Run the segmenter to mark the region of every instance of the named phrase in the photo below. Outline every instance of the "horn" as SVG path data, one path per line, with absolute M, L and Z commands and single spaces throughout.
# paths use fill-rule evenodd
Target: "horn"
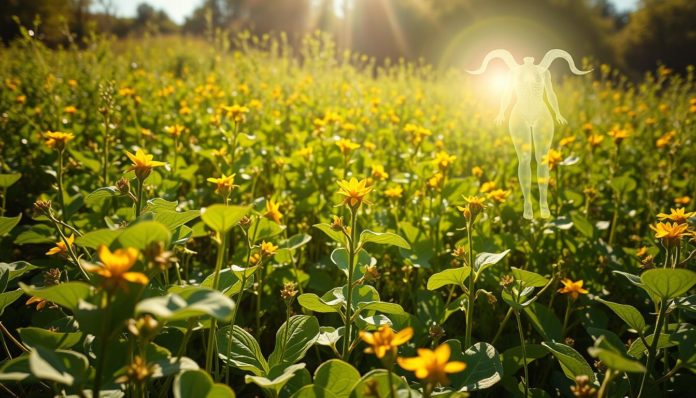
M 572 57 L 569 53 L 563 50 L 557 49 L 552 49 L 547 52 L 538 66 L 544 71 L 548 70 L 549 67 L 554 60 L 558 58 L 563 58 L 568 62 L 570 69 L 574 74 L 579 75 L 583 75 L 592 72 L 592 69 L 585 71 L 580 70 L 576 67 Z
M 495 58 L 499 58 L 505 62 L 510 69 L 514 68 L 519 66 L 510 52 L 504 49 L 497 49 L 489 52 L 485 57 L 480 68 L 476 70 L 467 70 L 468 73 L 473 74 L 480 74 L 484 73 L 487 67 L 489 62 Z

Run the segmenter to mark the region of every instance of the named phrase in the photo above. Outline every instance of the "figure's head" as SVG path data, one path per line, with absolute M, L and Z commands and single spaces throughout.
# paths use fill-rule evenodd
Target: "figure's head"
M 534 61 L 534 57 L 524 57 L 523 60 L 525 64 L 532 64 Z

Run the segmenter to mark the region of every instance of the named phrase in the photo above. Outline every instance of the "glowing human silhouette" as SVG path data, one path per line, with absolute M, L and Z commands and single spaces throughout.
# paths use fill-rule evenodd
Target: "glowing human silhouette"
M 474 74 L 483 74 L 491 60 L 499 58 L 505 62 L 510 69 L 511 81 L 503 93 L 499 112 L 495 120 L 497 125 L 501 125 L 505 118 L 505 113 L 510 104 L 513 90 L 516 96 L 516 102 L 511 111 L 509 122 L 509 130 L 518 158 L 518 176 L 524 199 L 524 218 L 533 219 L 533 209 L 530 196 L 531 186 L 531 171 L 532 143 L 534 147 L 534 153 L 537 164 L 537 177 L 539 189 L 540 213 L 542 218 L 550 217 L 547 199 L 549 176 L 549 167 L 545 160 L 552 143 L 554 131 L 554 119 L 544 100 L 544 92 L 554 113 L 556 122 L 563 125 L 567 122 L 560 112 L 556 95 L 553 89 L 551 78 L 548 68 L 555 59 L 562 58 L 566 60 L 574 74 L 581 75 L 591 72 L 577 69 L 570 54 L 563 50 L 555 49 L 548 51 L 540 63 L 535 66 L 533 57 L 525 57 L 522 64 L 517 64 L 514 58 L 507 50 L 497 49 L 488 53 L 479 69 L 467 72 Z

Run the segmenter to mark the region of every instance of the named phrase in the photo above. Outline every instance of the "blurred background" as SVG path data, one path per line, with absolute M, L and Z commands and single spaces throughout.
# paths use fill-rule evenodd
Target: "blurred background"
M 422 59 L 438 67 L 458 67 L 473 68 L 490 49 L 508 48 L 520 62 L 523 56 L 535 56 L 538 61 L 549 48 L 567 49 L 578 59 L 585 56 L 614 65 L 630 76 L 638 77 L 661 64 L 679 72 L 696 63 L 696 0 L 188 0 L 0 0 L 0 34 L 5 45 L 19 34 L 17 20 L 31 28 L 39 15 L 41 22 L 35 34 L 52 46 L 67 45 L 69 35 L 79 44 L 81 38 L 96 32 L 105 33 L 120 38 L 176 34 L 205 37 L 222 34 L 232 36 L 246 29 L 256 34 L 287 32 L 290 43 L 298 43 L 305 33 L 321 30 L 333 35 L 338 46 L 376 57 L 380 61 L 403 58 L 411 60 Z

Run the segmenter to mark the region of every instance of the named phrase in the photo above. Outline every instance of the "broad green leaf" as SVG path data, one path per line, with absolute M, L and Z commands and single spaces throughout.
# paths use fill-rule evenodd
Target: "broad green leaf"
M 3 314 L 5 309 L 23 295 L 23 290 L 15 290 L 12 291 L 0 293 L 0 316 Z
M 18 224 L 23 215 L 19 214 L 15 217 L 0 217 L 0 237 L 7 234 Z
M 303 233 L 294 235 L 289 238 L 284 242 L 282 247 L 293 251 L 298 249 L 303 246 L 304 246 L 310 242 L 312 238 L 310 235 Z
M 80 353 L 74 351 L 58 350 L 52 350 L 39 346 L 32 349 L 29 355 L 29 367 L 33 376 L 37 378 L 54 382 L 68 386 L 79 386 L 87 379 L 89 365 L 87 357 Z
M 229 298 L 220 292 L 208 289 L 192 286 L 188 286 L 178 290 L 176 294 L 171 293 L 164 296 L 148 298 L 139 302 L 135 309 L 136 314 L 141 314 L 148 313 L 153 315 L 161 321 L 170 322 L 208 315 L 220 321 L 227 321 L 231 318 L 235 303 Z
M 19 261 L 11 263 L 6 263 L 0 262 L 0 272 L 7 272 L 8 276 L 8 282 L 20 277 L 27 272 L 41 268 L 36 266 L 25 261 Z
M 27 295 L 41 298 L 59 305 L 68 309 L 74 312 L 78 307 L 79 300 L 84 300 L 91 294 L 91 287 L 85 283 L 81 282 L 69 282 L 47 287 L 39 288 L 26 285 L 20 282 L 19 286 Z
M 245 375 L 245 383 L 252 383 L 256 384 L 263 389 L 271 391 L 273 396 L 277 396 L 280 391 L 283 387 L 294 375 L 298 371 L 305 368 L 305 363 L 299 363 L 284 368 L 280 367 L 274 367 L 266 377 L 262 376 L 257 376 Z
M 280 234 L 284 231 L 286 227 L 278 224 L 273 221 L 266 218 L 258 218 L 249 228 L 252 243 L 256 243 L 262 240 L 267 240 L 272 237 Z
M 318 339 L 317 344 L 325 346 L 330 346 L 334 345 L 339 341 L 343 334 L 344 327 L 335 328 L 333 327 L 328 327 L 324 326 L 320 328 L 320 334 Z
M 261 349 L 256 339 L 245 330 L 235 324 L 233 331 L 232 338 L 232 343 L 229 360 L 231 365 L 245 371 L 249 371 L 258 376 L 266 375 L 270 369 L 268 364 L 262 353 Z M 229 335 L 230 327 L 226 326 L 217 330 L 217 340 L 218 354 L 222 361 L 227 361 Z
M 227 206 L 220 204 L 216 204 L 201 210 L 201 218 L 206 225 L 213 230 L 219 233 L 226 233 L 238 224 L 243 217 L 248 214 L 250 207 L 246 206 Z
M 501 359 L 503 366 L 505 377 L 513 375 L 524 366 L 524 357 L 522 347 L 523 346 L 519 345 L 508 349 L 501 354 Z M 540 359 L 550 354 L 544 347 L 539 344 L 525 344 L 527 363 L 528 364 L 537 359 Z
M 647 353 L 647 349 L 641 339 L 635 339 L 628 349 L 627 353 L 636 359 L 640 359 Z M 672 339 L 671 335 L 667 334 L 661 333 L 658 340 L 656 348 L 658 350 L 675 346 L 678 343 Z M 647 341 L 648 345 L 652 345 L 654 337 L 654 333 L 645 337 L 646 342 Z
M 235 394 L 229 386 L 219 383 L 215 383 L 210 375 L 206 372 L 202 370 L 188 370 L 178 375 L 175 379 L 173 390 L 174 398 L 188 398 L 192 397 L 201 398 L 235 398 Z
M 546 285 L 549 281 L 546 277 L 534 272 L 512 267 L 512 273 L 515 279 L 521 281 L 524 286 L 531 287 L 542 287 Z
M 0 381 L 25 381 L 34 380 L 29 367 L 29 355 L 26 354 L 3 362 L 0 366 Z
M 151 379 L 159 378 L 177 374 L 184 371 L 199 369 L 197 363 L 191 359 L 186 357 L 165 357 L 167 358 L 152 359 L 152 370 Z
M 99 204 L 108 199 L 123 195 L 116 187 L 111 186 L 109 187 L 102 187 L 97 189 L 86 196 L 84 200 L 85 205 L 91 207 L 95 205 Z
M 166 248 L 171 240 L 171 234 L 167 227 L 160 223 L 155 221 L 143 221 L 134 224 L 125 229 L 116 239 L 116 241 L 120 247 L 127 248 L 135 248 L 141 250 L 146 249 L 152 242 L 163 242 Z
M 644 288 L 664 300 L 672 299 L 680 296 L 686 293 L 696 282 L 696 272 L 686 269 L 655 268 L 644 272 L 640 278 L 644 285 Z
M 218 290 L 228 297 L 231 297 L 242 290 L 241 281 L 242 272 L 238 272 L 244 269 L 234 265 L 230 268 L 222 269 L 219 275 L 219 281 Z M 253 286 L 254 278 L 253 273 L 259 266 L 253 266 L 248 268 L 247 268 L 245 272 L 247 276 L 245 283 L 245 290 Z M 214 280 L 214 273 L 210 273 L 199 285 L 201 287 L 212 289 Z
M 301 306 L 309 310 L 321 313 L 332 313 L 339 312 L 340 307 L 345 304 L 345 300 L 342 295 L 341 297 L 335 297 L 335 290 L 341 291 L 339 287 L 333 291 L 328 292 L 321 298 L 312 293 L 306 293 L 299 296 L 297 300 Z
M 578 213 L 573 213 L 571 216 L 574 225 L 576 229 L 581 232 L 584 236 L 588 238 L 592 238 L 594 234 L 594 226 L 590 223 L 588 219 L 582 215 Z
M 471 267 L 463 267 L 447 269 L 443 271 L 434 274 L 427 280 L 427 289 L 432 291 L 447 285 L 451 285 L 462 286 L 467 279 L 471 272 Z
M 360 241 L 359 245 L 364 245 L 368 243 L 374 243 L 382 245 L 391 245 L 406 249 L 410 251 L 411 247 L 405 239 L 398 235 L 393 233 L 387 232 L 381 233 L 368 230 L 363 230 L 360 236 Z
M 54 243 L 57 239 L 55 235 L 55 229 L 51 226 L 43 224 L 36 224 L 20 231 L 14 241 L 14 243 L 18 245 L 35 244 L 41 244 Z
M 364 274 L 362 269 L 364 266 L 376 264 L 376 260 L 365 250 L 361 249 L 356 257 L 353 272 L 353 282 L 354 282 L 361 278 Z M 348 251 L 344 248 L 337 248 L 330 254 L 331 261 L 348 277 L 350 261 Z
M 63 333 L 55 332 L 42 328 L 34 327 L 18 328 L 17 330 L 23 343 L 28 346 L 32 347 L 41 346 L 52 350 L 69 348 L 80 342 L 83 336 L 82 332 Z
M 630 327 L 640 333 L 646 328 L 646 323 L 641 313 L 634 307 L 630 305 L 616 303 L 598 298 L 596 300 L 606 305 Z
M 0 174 L 0 188 L 4 188 L 4 189 L 8 188 L 14 184 L 21 178 L 22 174 L 20 173 L 12 173 L 8 174 Z
M 314 384 L 305 385 L 294 393 L 290 398 L 338 398 L 335 394 L 331 392 L 326 389 Z
M 560 343 L 547 341 L 541 344 L 552 353 L 559 362 L 564 373 L 570 380 L 574 381 L 577 376 L 582 375 L 587 375 L 592 383 L 596 383 L 596 378 L 590 366 L 582 356 L 575 350 L 571 347 Z
M 293 364 L 303 358 L 305 354 L 315 343 L 320 335 L 319 323 L 316 317 L 307 315 L 295 315 L 285 322 L 276 333 L 276 343 L 273 351 L 268 358 L 269 366 L 272 368 L 276 366 L 284 367 Z
M 202 213 L 198 210 L 190 210 L 182 212 L 178 212 L 169 210 L 163 210 L 155 212 L 154 221 L 161 223 L 171 231 L 173 231 L 179 227 L 199 217 Z
M 383 397 L 385 398 L 390 396 L 390 389 L 389 376 L 387 371 L 383 369 L 376 369 L 365 374 L 354 386 L 350 394 L 350 398 L 366 398 L 366 391 L 375 391 L 379 397 Z M 410 390 L 404 380 L 393 373 L 391 376 L 391 384 L 393 385 L 398 397 L 405 397 L 410 396 Z
M 88 232 L 83 235 L 76 238 L 75 243 L 77 246 L 84 247 L 96 250 L 100 245 L 110 246 L 115 239 L 124 231 L 122 230 L 99 229 L 99 230 L 92 231 Z
M 524 307 L 524 312 L 528 317 L 532 325 L 542 337 L 546 340 L 558 341 L 562 339 L 561 332 L 562 326 L 561 322 L 554 312 L 546 306 L 536 302 L 531 305 Z
M 348 398 L 351 392 L 360 379 L 360 373 L 350 364 L 338 359 L 332 359 L 321 364 L 317 369 L 314 376 L 314 385 L 326 390 L 338 398 Z
M 344 234 L 340 231 L 337 231 L 331 228 L 330 224 L 323 223 L 313 225 L 313 227 L 318 229 L 325 233 L 331 239 L 340 244 L 344 244 L 346 239 Z
M 501 378 L 503 374 L 503 366 L 499 358 L 499 354 L 491 344 L 480 342 L 475 344 L 462 354 L 461 343 L 457 340 L 448 340 L 444 343 L 450 346 L 452 352 L 450 361 L 461 361 L 465 363 L 466 367 L 462 372 L 448 376 L 452 382 L 452 388 L 459 391 L 476 391 L 489 388 L 496 384 Z
M 359 303 L 357 309 L 356 314 L 365 311 L 375 311 L 380 312 L 386 314 L 405 314 L 405 312 L 401 305 L 394 303 L 378 301 L 372 301 L 368 302 L 363 302 Z
M 628 358 L 621 353 L 614 350 L 611 345 L 604 343 L 604 339 L 601 338 L 595 342 L 595 346 L 588 349 L 588 351 L 592 357 L 598 358 L 603 362 L 601 363 L 611 369 L 624 372 L 637 373 L 641 373 L 645 372 L 645 367 L 639 362 Z
M 488 253 L 484 252 L 477 255 L 474 263 L 474 269 L 477 274 L 482 273 L 484 269 L 496 264 L 502 260 L 510 251 L 509 249 L 499 253 Z
M 626 175 L 615 177 L 610 180 L 610 186 L 616 191 L 622 193 L 627 193 L 633 191 L 637 186 L 637 182 L 632 178 Z

